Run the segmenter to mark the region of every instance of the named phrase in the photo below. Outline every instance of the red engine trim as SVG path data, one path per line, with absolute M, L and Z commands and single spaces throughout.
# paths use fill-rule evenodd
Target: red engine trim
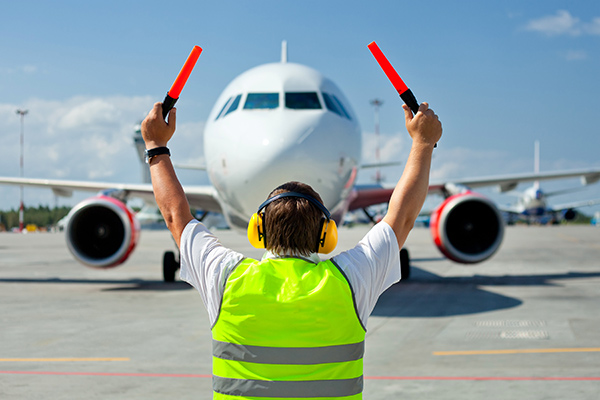
M 448 197 L 431 215 L 430 220 L 430 227 L 433 241 L 442 254 L 452 261 L 469 264 L 481 262 L 492 256 L 500 246 L 503 238 L 504 230 L 504 225 L 502 217 L 493 202 L 480 194 L 469 191 Z M 486 220 L 476 221 L 482 226 L 489 226 L 490 230 L 487 231 L 488 236 L 488 240 L 482 244 L 478 250 L 474 251 L 466 252 L 458 248 L 452 243 L 455 238 L 451 235 L 459 235 L 462 233 L 449 232 L 448 221 L 450 215 L 460 206 L 464 206 L 468 201 L 478 205 L 480 209 L 485 211 L 485 216 Z
M 119 200 L 109 196 L 100 195 L 85 200 L 75 206 L 69 214 L 69 219 L 66 230 L 66 237 L 68 248 L 76 259 L 86 265 L 95 268 L 109 268 L 117 266 L 125 262 L 135 249 L 140 235 L 140 225 L 130 207 Z M 99 250 L 103 242 L 115 231 L 120 232 L 117 238 L 111 240 L 110 248 Z M 93 224 L 98 226 L 89 227 Z

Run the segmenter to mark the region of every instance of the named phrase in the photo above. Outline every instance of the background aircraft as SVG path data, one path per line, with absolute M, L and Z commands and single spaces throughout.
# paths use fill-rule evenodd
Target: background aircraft
M 212 185 L 184 186 L 191 207 L 205 211 L 222 213 L 231 227 L 245 231 L 250 216 L 273 188 L 287 181 L 296 180 L 308 183 L 320 194 L 333 217 L 339 222 L 346 212 L 387 202 L 394 188 L 377 185 L 362 186 L 354 184 L 361 165 L 362 138 L 356 114 L 339 88 L 319 72 L 306 66 L 287 62 L 287 53 L 284 45 L 281 62 L 261 65 L 242 73 L 226 87 L 210 112 L 204 133 L 206 169 Z M 98 195 L 80 202 L 71 210 L 65 236 L 69 249 L 77 260 L 91 267 L 110 268 L 123 263 L 135 248 L 139 235 L 139 223 L 125 201 L 135 196 L 151 203 L 154 199 L 150 184 L 126 184 L 3 177 L 0 182 L 5 184 L 49 187 L 58 195 L 67 195 L 74 190 L 101 191 Z M 589 184 L 600 180 L 600 168 L 593 170 L 511 175 L 457 180 L 430 184 L 429 193 L 442 195 L 445 199 L 432 214 L 430 226 L 435 244 L 445 256 L 459 263 L 478 263 L 492 256 L 499 248 L 504 235 L 503 220 L 498 209 L 492 201 L 472 191 L 473 188 L 496 185 L 512 189 L 520 182 L 580 176 Z M 163 262 L 164 281 L 173 281 L 178 267 L 177 256 L 166 251 Z M 403 248 L 401 255 L 402 276 L 409 277 L 409 253 Z
M 576 208 L 600 204 L 600 199 L 593 199 L 566 203 L 553 206 L 548 206 L 548 198 L 550 197 L 572 192 L 581 189 L 568 189 L 546 192 L 542 189 L 539 181 L 535 181 L 534 184 L 523 192 L 517 194 L 518 198 L 516 203 L 508 207 L 500 207 L 501 211 L 507 214 L 507 223 L 512 224 L 518 219 L 524 220 L 528 223 L 539 223 L 543 224 L 550 223 L 557 224 L 563 219 L 569 221 L 574 219 L 577 214 Z M 540 142 L 536 141 L 534 147 L 534 173 L 539 175 L 540 169 Z

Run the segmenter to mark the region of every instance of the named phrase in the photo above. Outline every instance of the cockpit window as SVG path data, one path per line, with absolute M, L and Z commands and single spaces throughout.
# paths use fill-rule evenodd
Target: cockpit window
M 285 107 L 292 109 L 320 109 L 322 108 L 320 103 L 316 92 L 286 92 L 285 95 Z
M 227 99 L 227 100 L 223 106 L 219 113 L 215 119 L 216 120 L 218 120 L 221 116 L 229 103 L 231 101 L 231 97 Z
M 332 94 L 331 96 L 338 106 L 341 111 L 344 115 L 344 116 L 350 120 L 352 120 L 352 119 L 349 114 L 344 107 L 342 103 L 336 96 Z
M 327 93 L 323 92 L 322 94 L 326 107 L 328 110 L 333 112 L 341 117 L 345 117 L 344 116 L 332 98 Z
M 246 100 L 243 109 L 273 109 L 278 108 L 279 104 L 279 93 L 249 93 L 246 98 Z
M 224 117 L 230 113 L 234 111 L 238 108 L 240 102 L 241 96 L 241 94 L 237 95 L 227 110 L 227 112 L 222 116 Z

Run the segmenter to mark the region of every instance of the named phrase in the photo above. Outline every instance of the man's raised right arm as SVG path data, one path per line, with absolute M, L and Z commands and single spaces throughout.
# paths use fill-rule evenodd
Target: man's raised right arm
M 422 103 L 416 115 L 405 105 L 403 105 L 406 127 L 412 139 L 411 150 L 403 173 L 394 190 L 389 203 L 388 210 L 383 220 L 391 226 L 395 233 L 400 249 L 402 247 L 419 214 L 428 193 L 430 168 L 434 146 L 440 139 L 442 132 L 442 126 L 436 114 L 429 107 L 427 103 Z
M 154 193 L 157 204 L 172 235 L 179 248 L 182 233 L 187 224 L 193 219 L 186 196 L 174 170 L 170 157 L 165 154 L 154 156 L 149 165 Z M 141 131 L 147 149 L 166 146 L 175 132 L 176 118 L 176 108 L 170 110 L 167 124 L 162 116 L 162 103 L 156 103 L 142 123 Z

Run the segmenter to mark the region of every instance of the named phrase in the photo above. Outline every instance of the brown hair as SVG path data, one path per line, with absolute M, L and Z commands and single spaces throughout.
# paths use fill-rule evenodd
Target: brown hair
M 323 213 L 319 208 L 306 199 L 295 197 L 283 197 L 266 206 L 264 210 L 264 221 L 267 238 L 266 244 L 269 251 L 279 255 L 286 255 L 292 253 L 305 256 L 317 251 Z M 286 192 L 295 192 L 308 195 L 323 203 L 319 194 L 306 184 L 298 182 L 288 182 L 273 190 L 267 198 Z

